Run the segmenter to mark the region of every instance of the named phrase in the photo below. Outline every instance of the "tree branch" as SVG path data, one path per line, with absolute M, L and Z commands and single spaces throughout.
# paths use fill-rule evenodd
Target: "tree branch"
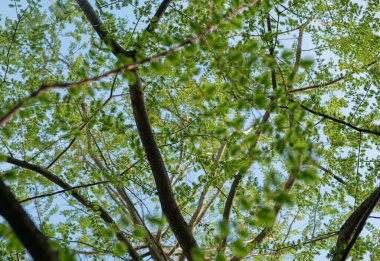
M 156 143 L 146 110 L 141 81 L 136 67 L 132 71 L 135 76 L 135 83 L 130 86 L 130 90 L 131 102 L 135 119 L 140 137 L 152 171 L 155 181 L 161 205 L 163 211 L 184 252 L 190 261 L 192 260 L 190 250 L 198 246 L 189 228 L 180 211 L 173 194 L 165 165 L 158 147 Z M 102 40 L 106 42 L 103 34 L 108 35 L 108 32 L 97 31 L 98 26 L 105 27 L 96 14 L 87 0 L 77 0 L 84 13 Z M 123 49 L 118 51 L 114 47 L 113 54 L 119 58 L 123 56 L 133 58 L 135 61 L 135 52 L 127 52 Z M 158 14 L 161 16 L 167 7 L 167 3 Z M 158 23 L 159 17 L 155 17 Z M 115 42 L 112 38 L 111 43 Z
M 25 211 L 21 206 L 11 191 L 4 183 L 0 177 L 0 215 L 4 217 L 12 228 L 21 242 L 35 260 L 58 261 L 58 253 L 52 250 L 48 243 L 47 238 L 40 232 L 31 219 Z
M 320 116 L 327 119 L 344 125 L 359 132 L 372 134 L 378 136 L 380 136 L 380 132 L 355 126 L 350 123 L 340 119 L 338 119 L 324 113 L 320 112 L 314 110 L 309 108 L 302 104 L 299 104 L 301 108 L 315 115 Z M 294 102 L 296 101 L 289 99 L 289 101 Z
M 57 83 L 49 85 L 42 85 L 35 91 L 28 96 L 20 100 L 0 118 L 0 128 L 5 126 L 5 125 L 20 109 L 24 107 L 29 100 L 36 98 L 40 96 L 44 93 L 50 90 L 68 88 L 74 88 L 97 81 L 113 76 L 120 72 L 125 72 L 132 71 L 138 68 L 138 67 L 147 63 L 154 62 L 174 53 L 186 46 L 194 44 L 205 37 L 206 35 L 219 28 L 220 24 L 216 24 L 210 26 L 205 30 L 199 34 L 194 37 L 188 39 L 184 41 L 184 42 L 165 51 L 139 61 L 131 63 L 99 75 L 82 80 L 74 82 L 64 83 Z M 255 0 L 248 4 L 238 9 L 226 19 L 231 20 L 232 18 L 239 14 L 247 8 L 252 6 L 259 1 Z
M 320 88 L 329 86 L 340 82 L 344 80 L 355 73 L 355 71 L 348 73 L 345 75 L 337 78 L 328 82 L 314 85 L 309 86 L 301 88 L 290 90 L 289 89 L 289 93 L 294 93 L 294 94 L 312 90 Z M 360 68 L 358 70 L 367 69 L 378 62 L 377 60 L 375 61 L 373 61 L 366 65 Z
M 90 209 L 95 212 L 99 212 L 101 217 L 106 223 L 111 225 L 112 227 L 116 228 L 116 237 L 127 246 L 130 255 L 132 259 L 136 261 L 140 260 L 138 253 L 134 249 L 132 245 L 129 241 L 125 235 L 118 227 L 116 223 L 108 213 L 100 206 L 95 205 L 90 201 L 89 201 L 76 191 L 71 189 L 73 188 L 57 176 L 47 170 L 36 165 L 7 156 L 6 158 L 6 162 L 27 169 L 31 170 L 40 174 L 55 184 L 66 190 L 72 190 L 71 195 L 79 202 L 86 207 Z
M 80 185 L 71 187 L 72 188 L 60 190 L 55 192 L 42 194 L 31 197 L 21 200 L 17 201 L 20 203 L 23 203 L 28 201 L 40 198 L 48 197 L 67 192 L 77 189 L 82 188 L 89 187 L 97 185 L 99 185 L 111 182 L 112 181 L 106 180 L 104 181 L 103 181 L 87 184 Z
M 100 39 L 112 48 L 112 53 L 117 56 L 119 55 L 123 55 L 126 57 L 131 57 L 135 55 L 135 52 L 131 52 L 127 51 L 116 42 L 112 36 L 105 28 L 105 26 L 100 19 L 90 4 L 87 0 L 77 0 L 77 2 L 85 15 L 100 38 Z
M 349 217 L 342 226 L 339 232 L 338 238 L 332 260 L 337 261 L 346 260 L 347 257 L 351 249 L 355 243 L 365 225 L 368 218 L 370 214 L 375 207 L 379 201 L 380 197 L 380 185 L 376 190 L 372 192 L 370 196 L 365 199 L 362 203 Z

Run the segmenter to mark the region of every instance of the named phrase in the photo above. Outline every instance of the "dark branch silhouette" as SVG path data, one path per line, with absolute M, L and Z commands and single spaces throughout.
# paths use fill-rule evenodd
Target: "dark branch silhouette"
M 151 127 L 146 109 L 141 80 L 137 68 L 132 71 L 135 77 L 135 83 L 129 85 L 130 95 L 133 112 L 139 135 L 141 140 L 156 183 L 157 190 L 163 212 L 165 215 L 172 230 L 179 242 L 187 258 L 192 261 L 191 250 L 197 247 L 196 241 L 189 227 L 181 213 L 174 196 L 166 168 L 160 151 L 157 144 Z M 119 58 L 124 56 L 136 60 L 135 51 L 129 52 L 125 51 L 112 37 L 107 31 L 101 30 L 98 28 L 104 28 L 104 25 L 87 0 L 77 0 L 82 10 L 101 39 L 107 44 L 107 41 L 110 41 L 113 48 L 113 54 Z M 155 16 L 154 20 L 157 21 L 161 18 L 168 5 L 168 1 L 164 1 Z M 117 49 L 119 47 L 122 49 Z
M 379 201 L 380 197 L 380 185 L 376 190 L 372 192 L 370 196 L 365 199 L 362 203 L 349 217 L 342 226 L 339 231 L 338 238 L 335 249 L 332 259 L 334 261 L 342 261 L 346 259 L 350 251 L 354 245 L 361 232 L 365 225 L 368 218 L 375 207 Z
M 34 223 L 22 207 L 8 187 L 4 183 L 0 177 L 0 215 L 4 217 L 14 231 L 21 242 L 35 260 L 58 261 L 58 253 L 52 250 L 48 243 L 47 239 L 38 229 Z
M 290 90 L 289 93 L 295 93 L 293 94 L 299 93 L 306 92 L 304 91 L 309 91 L 325 87 L 338 83 L 344 80 L 355 73 L 355 71 L 353 72 L 347 73 L 346 75 L 342 76 L 325 83 L 317 84 L 301 88 Z M 373 61 L 368 64 L 360 68 L 361 69 L 367 69 L 378 62 L 379 61 Z
M 116 223 L 108 213 L 107 211 L 100 206 L 94 204 L 90 201 L 84 198 L 80 193 L 75 190 L 72 190 L 72 187 L 57 176 L 48 170 L 28 162 L 19 160 L 10 156 L 6 157 L 6 162 L 27 169 L 31 170 L 40 174 L 55 184 L 62 188 L 66 190 L 71 190 L 71 195 L 79 202 L 86 207 L 90 209 L 95 212 L 100 212 L 99 216 L 103 219 L 103 221 L 115 228 L 116 232 L 116 237 L 127 246 L 130 255 L 133 260 L 140 260 L 138 253 L 134 249 L 132 245 L 124 233 L 119 229 Z

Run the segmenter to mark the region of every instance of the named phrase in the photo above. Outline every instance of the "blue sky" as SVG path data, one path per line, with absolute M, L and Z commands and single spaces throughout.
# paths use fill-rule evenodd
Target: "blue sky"
M 7 17 L 14 20 L 17 16 L 15 9 L 8 8 L 8 4 L 1 4 L 0 9 L 1 19 L 0 24 L 4 24 L 4 18 Z M 303 43 L 303 49 L 310 49 L 314 48 L 310 36 L 306 34 Z M 62 206 L 66 206 L 66 201 L 59 196 L 55 198 L 56 202 Z M 367 155 L 374 158 L 377 158 L 379 154 L 374 148 L 373 150 L 369 150 L 366 152 L 373 155 Z M 325 58 L 334 60 L 336 63 L 336 57 L 330 52 L 325 52 Z M 30 213 L 34 214 L 37 212 L 32 204 L 28 209 Z M 286 47 L 291 48 L 292 41 L 290 39 L 289 41 L 285 40 L 284 42 Z M 44 0 L 44 6 L 48 6 L 56 1 Z M 295 228 L 304 226 L 304 221 L 295 224 Z M 380 225 L 380 221 L 376 220 L 371 220 L 370 222 L 378 226 Z M 62 217 L 57 216 L 54 221 L 60 222 Z M 312 52 L 307 52 L 306 56 L 312 56 L 315 54 Z M 288 35 L 291 37 L 299 32 L 295 32 Z M 144 23 L 141 23 L 141 28 L 145 27 Z M 361 3 L 365 3 L 365 1 L 355 1 Z M 323 257 L 321 256 L 318 260 L 323 260 Z M 353 204 L 353 199 L 349 199 Z M 9 3 L 13 3 L 13 1 L 9 1 Z M 66 44 L 68 48 L 68 43 L 66 43 Z M 329 193 L 326 190 L 325 193 Z M 365 171 L 364 169 L 360 171 Z M 288 46 L 285 44 L 288 43 Z M 92 0 L 92 4 L 94 4 L 93 2 Z M 325 98 L 328 99 L 328 97 Z

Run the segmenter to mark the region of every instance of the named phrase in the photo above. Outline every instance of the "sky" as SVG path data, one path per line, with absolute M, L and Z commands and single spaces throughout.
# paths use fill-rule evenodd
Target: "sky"
M 0 25 L 3 25 L 5 17 L 11 18 L 12 19 L 16 19 L 17 15 L 14 9 L 8 7 L 8 4 L 1 3 L 0 6 Z M 306 50 L 307 49 L 313 49 L 314 46 L 311 40 L 310 35 L 306 34 L 303 43 L 302 49 Z M 326 51 L 324 56 L 328 59 L 333 59 L 336 63 L 336 57 L 330 52 Z M 368 150 L 367 153 L 372 154 L 371 157 L 378 157 L 379 153 L 374 149 L 372 150 Z M 57 202 L 59 202 L 63 207 L 67 204 L 65 200 L 60 197 L 56 197 Z M 380 220 L 373 219 L 369 221 L 378 227 L 380 224 Z M 56 1 L 48 0 L 44 0 L 44 6 L 48 6 Z M 33 205 L 29 205 L 28 210 L 32 213 L 37 213 Z M 292 42 L 291 40 L 287 41 L 285 40 L 284 42 L 286 47 L 291 48 Z M 295 224 L 295 228 L 299 227 L 304 225 L 303 221 Z M 306 56 L 312 56 L 315 54 L 311 51 L 312 52 L 307 52 Z M 57 223 L 61 221 L 61 217 L 57 216 L 56 219 Z M 365 4 L 365 1 L 354 1 L 360 4 Z M 325 260 L 323 255 L 321 255 L 318 260 Z M 139 26 L 142 28 L 145 28 L 145 24 L 141 23 Z M 14 2 L 7 0 L 2 2 L 10 3 Z M 68 49 L 69 43 L 65 43 L 66 46 Z M 349 199 L 353 204 L 353 199 Z M 94 7 L 94 1 L 91 1 Z M 329 193 L 326 190 L 325 193 Z M 288 42 L 288 47 L 286 44 Z M 360 171 L 365 171 L 364 169 Z M 365 232 L 362 234 L 365 235 Z M 123 15 L 125 14 L 120 14 Z M 293 35 L 288 35 L 291 36 Z

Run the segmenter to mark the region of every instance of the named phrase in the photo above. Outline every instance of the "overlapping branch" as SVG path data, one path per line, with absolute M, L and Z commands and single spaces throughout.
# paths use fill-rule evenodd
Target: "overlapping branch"
M 205 30 L 200 33 L 194 37 L 190 38 L 186 40 L 182 43 L 175 46 L 163 52 L 159 53 L 155 55 L 120 67 L 106 72 L 97 76 L 92 77 L 78 81 L 72 82 L 62 83 L 58 83 L 46 85 L 41 85 L 37 90 L 33 92 L 28 96 L 20 100 L 5 113 L 0 119 L 0 128 L 5 126 L 6 123 L 22 108 L 27 104 L 29 100 L 36 98 L 40 96 L 46 92 L 50 90 L 79 87 L 83 85 L 92 83 L 106 78 L 111 77 L 121 72 L 126 72 L 135 70 L 142 65 L 153 62 L 157 61 L 182 49 L 183 47 L 197 43 L 198 41 L 202 39 L 208 34 L 219 28 L 221 24 L 216 24 L 210 26 Z M 238 15 L 246 9 L 253 6 L 258 0 L 251 2 L 243 7 L 238 9 L 230 15 L 227 19 L 227 21 L 232 19 Z M 124 51 L 131 55 L 134 52 L 130 52 Z
M 132 245 L 126 236 L 118 227 L 116 223 L 106 210 L 101 207 L 94 204 L 83 197 L 80 193 L 75 190 L 73 190 L 71 186 L 65 182 L 60 178 L 48 170 L 28 162 L 19 160 L 13 157 L 6 157 L 6 162 L 7 162 L 13 165 L 21 167 L 25 169 L 28 169 L 40 174 L 55 184 L 62 188 L 66 190 L 70 190 L 72 195 L 79 203 L 95 212 L 99 212 L 101 217 L 106 224 L 112 225 L 112 227 L 116 229 L 116 237 L 127 246 L 130 255 L 132 259 L 137 261 L 140 260 L 139 254 L 135 251 Z
M 130 95 L 133 112 L 139 135 L 141 140 L 149 163 L 151 168 L 156 185 L 162 209 L 174 234 L 178 240 L 186 257 L 192 261 L 191 250 L 197 248 L 197 244 L 188 225 L 184 219 L 175 200 L 174 196 L 164 161 L 155 139 L 146 108 L 140 77 L 137 70 L 138 64 L 122 69 L 132 71 L 135 77 L 135 82 L 130 85 Z M 147 62 L 155 61 L 173 53 L 185 46 L 193 44 L 197 42 L 211 32 L 218 28 L 220 24 L 211 25 L 198 35 L 185 41 L 181 44 L 152 58 L 144 59 Z M 102 27 L 102 23 L 94 11 L 86 12 L 93 7 L 85 0 L 77 0 L 80 4 L 86 16 L 96 30 L 95 26 Z M 226 18 L 228 21 L 243 11 L 247 8 L 256 4 L 257 0 L 255 0 L 238 9 Z M 156 13 L 155 20 L 159 20 L 168 5 L 165 0 Z M 113 53 L 117 56 L 123 55 L 135 59 L 133 52 L 128 54 L 125 52 L 118 53 L 114 47 Z M 107 32 L 106 35 L 108 39 L 106 42 L 111 38 Z M 98 35 L 104 40 L 103 35 Z M 152 29 L 148 27 L 147 30 Z

